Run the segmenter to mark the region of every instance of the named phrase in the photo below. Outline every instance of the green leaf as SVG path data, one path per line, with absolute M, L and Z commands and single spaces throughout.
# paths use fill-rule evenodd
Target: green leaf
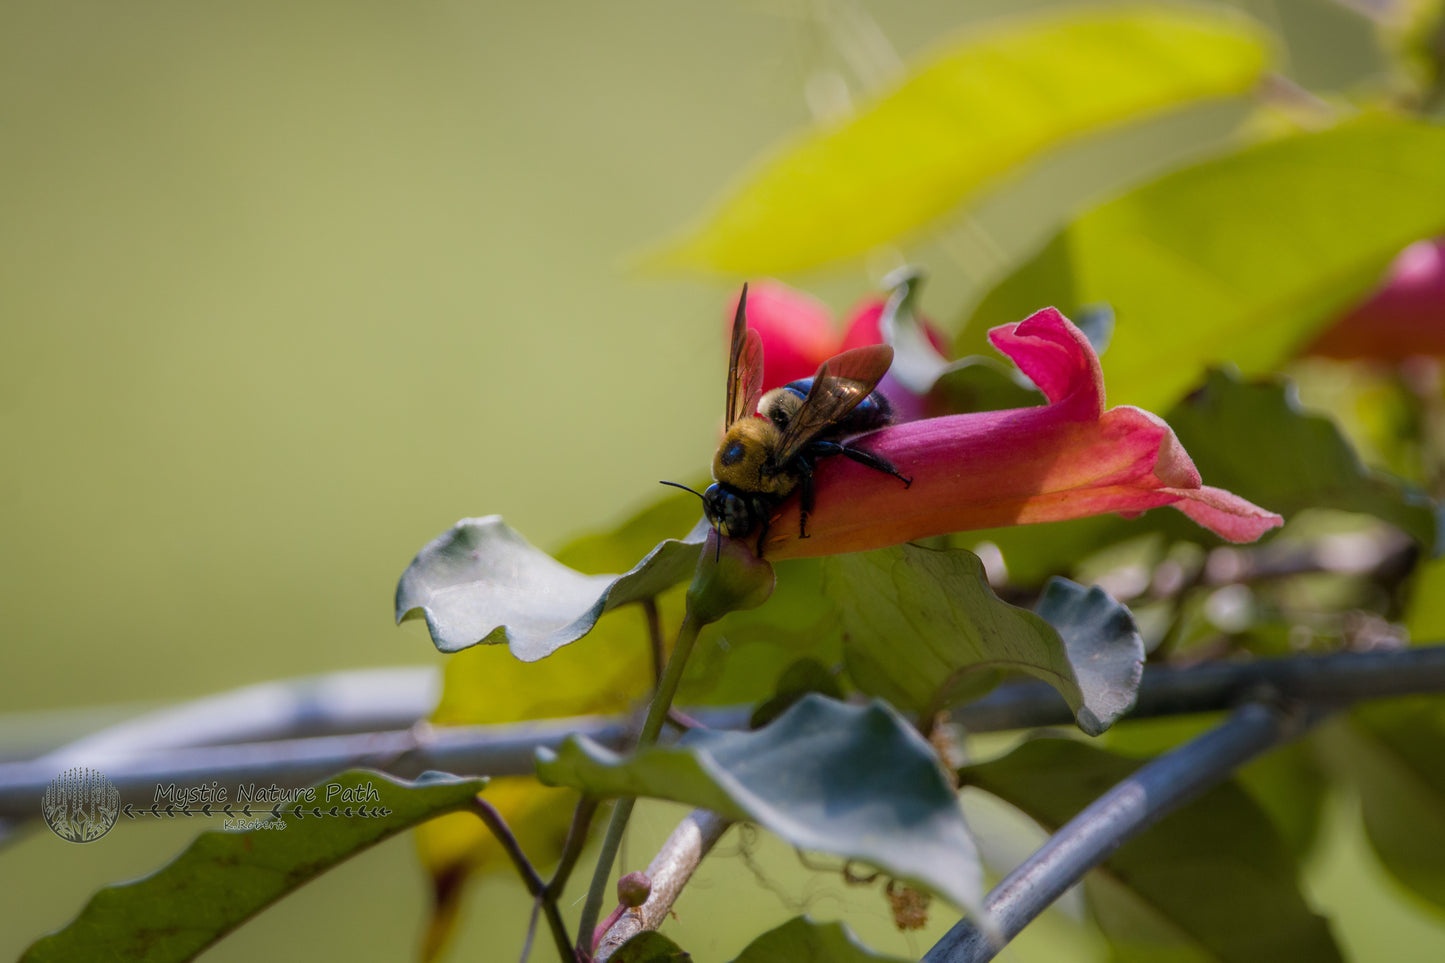
M 1118 5 L 1087 10 L 1050 11 L 1014 18 L 958 38 L 909 74 L 898 88 L 845 121 L 812 129 L 781 149 L 736 186 L 709 219 L 655 257 L 659 267 L 703 268 L 732 276 L 785 273 L 852 256 L 919 230 L 1027 161 L 1085 135 L 1195 101 L 1243 93 L 1253 86 L 1269 59 L 1266 41 L 1258 27 L 1229 11 Z
M 1267 815 L 1239 787 L 1226 782 L 1184 806 L 1117 850 L 1094 875 L 1104 884 L 1093 891 L 1100 924 L 1120 959 L 1205 959 L 1222 963 L 1289 962 L 1320 963 L 1342 960 L 1325 920 L 1310 910 L 1298 887 L 1298 866 Z M 1039 739 L 1027 742 L 1002 759 L 960 770 L 962 781 L 1005 800 L 1053 832 L 1142 764 L 1071 740 Z
M 689 963 L 693 958 L 670 939 L 655 931 L 645 930 L 634 935 L 609 958 L 614 963 Z
M 1352 710 L 1348 725 L 1332 726 L 1324 735 L 1332 759 L 1340 762 L 1360 793 L 1364 824 L 1371 845 L 1388 871 L 1407 887 L 1439 907 L 1445 907 L 1445 774 L 1440 761 L 1445 758 L 1445 701 L 1436 696 L 1371 703 Z
M 1282 746 L 1251 762 L 1236 773 L 1236 780 L 1267 813 L 1296 858 L 1303 859 L 1311 853 L 1318 837 L 1330 788 L 1328 775 L 1316 760 L 1309 742 L 1305 740 Z
M 1405 624 L 1411 639 L 1415 644 L 1426 643 L 1439 643 L 1445 640 L 1445 560 L 1431 560 L 1419 566 L 1413 576 L 1405 617 Z
M 780 676 L 774 695 L 756 707 L 750 718 L 749 728 L 759 728 L 779 717 L 789 708 L 809 693 L 817 693 L 840 700 L 846 697 L 837 675 L 824 664 L 813 658 L 802 658 L 787 667 Z
M 528 662 L 539 660 L 587 634 L 604 613 L 625 604 L 652 597 L 692 575 L 706 528 L 700 524 L 683 539 L 665 539 L 623 575 L 582 575 L 531 545 L 497 516 L 464 520 L 423 548 L 401 576 L 396 595 L 397 622 L 424 616 L 436 648 L 449 654 L 483 642 L 491 644 L 506 642 L 515 658 Z
M 1064 696 L 1082 730 L 1097 735 L 1132 704 L 1142 670 L 1143 646 L 1128 610 L 1102 592 L 1055 579 L 1043 596 L 1039 615 L 1005 603 L 994 595 L 978 557 L 962 549 L 938 551 L 910 545 L 876 551 L 832 557 L 825 562 L 826 586 L 838 605 L 845 629 L 845 663 L 856 686 L 924 719 L 976 697 L 996 683 L 1003 671 L 1023 671 L 1050 683 Z
M 1047 585 L 1036 606 L 1037 613 L 1051 625 L 1062 638 L 1067 659 L 1083 696 L 1082 704 L 1075 708 L 1078 724 L 1088 735 L 1099 735 L 1134 704 L 1144 659 L 1143 643 L 1130 611 L 1097 586 L 1086 587 L 1062 578 L 1054 578 Z
M 728 705 L 758 702 L 775 694 L 783 670 L 805 656 L 827 665 L 841 663 L 841 641 L 835 608 L 822 589 L 822 567 L 818 559 L 790 559 L 772 563 L 777 577 L 774 593 L 763 606 L 731 613 L 720 622 L 705 629 L 688 663 L 678 700 L 686 704 Z
M 794 918 L 754 939 L 732 963 L 802 963 L 806 961 L 826 961 L 830 963 L 908 963 L 901 958 L 876 953 L 861 944 L 845 923 L 838 922 L 818 923 L 805 916 Z
M 1402 529 L 1430 552 L 1437 543 L 1437 511 L 1429 498 L 1400 481 L 1365 467 L 1331 418 L 1303 411 L 1292 385 L 1279 377 L 1247 384 L 1227 371 L 1212 369 L 1203 387 L 1187 396 L 1166 418 L 1210 485 L 1225 488 L 1287 517 L 1305 508 L 1327 508 L 1371 514 Z
M 1270 141 L 1180 170 L 1081 215 L 995 288 L 974 311 L 959 341 L 959 354 L 979 353 L 990 326 L 1019 320 L 1050 303 L 1066 313 L 1106 300 L 1116 312 L 1117 324 L 1103 367 L 1111 401 L 1162 411 L 1200 381 L 1209 365 L 1232 360 L 1249 375 L 1272 369 L 1289 356 L 1327 320 L 1375 283 L 1390 260 L 1409 242 L 1445 231 L 1445 128 L 1371 116 L 1329 130 Z
M 340 801 L 334 796 L 326 806 L 325 786 L 374 787 L 379 802 L 362 804 L 387 811 L 384 816 L 283 815 L 269 818 L 267 828 L 241 832 L 205 831 L 171 864 L 144 879 L 100 889 L 69 926 L 34 943 L 21 958 L 26 963 L 85 960 L 144 960 L 150 963 L 188 960 L 270 904 L 349 857 L 396 834 L 442 814 L 461 809 L 487 784 L 485 779 L 464 779 L 436 772 L 412 782 L 399 781 L 377 772 L 355 769 L 318 783 L 315 804 L 326 810 Z
M 650 747 L 625 758 L 582 737 L 569 737 L 557 751 L 538 750 L 538 775 L 545 783 L 571 786 L 597 796 L 642 796 L 665 799 L 715 811 L 731 819 L 754 821 L 799 849 L 824 852 L 872 864 L 890 875 L 936 892 L 962 908 L 977 911 L 982 893 L 976 849 L 933 748 L 894 711 L 882 701 L 855 707 L 809 694 L 768 726 L 750 733 L 692 729 L 673 747 Z

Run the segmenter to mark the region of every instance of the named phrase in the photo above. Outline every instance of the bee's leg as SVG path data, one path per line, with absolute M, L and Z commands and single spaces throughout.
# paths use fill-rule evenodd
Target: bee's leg
M 754 516 L 760 519 L 758 536 L 756 544 L 756 557 L 761 560 L 763 556 L 763 548 L 770 525 L 770 517 L 771 513 L 770 506 L 764 504 L 760 501 L 754 501 L 753 507 Z
M 806 525 L 815 505 L 815 491 L 813 479 L 813 465 L 811 460 L 798 459 L 801 470 L 800 487 L 800 538 L 805 539 L 809 537 L 806 531 Z
M 808 446 L 808 454 L 814 457 L 829 455 L 842 455 L 864 466 L 890 475 L 904 482 L 906 488 L 911 487 L 912 479 L 902 474 L 888 461 L 864 449 L 851 447 L 841 443 L 829 441 L 817 441 Z
M 906 488 L 911 487 L 913 479 L 902 474 L 888 461 L 863 449 L 846 447 L 845 445 L 842 454 L 860 464 L 873 469 L 890 475 L 904 482 Z

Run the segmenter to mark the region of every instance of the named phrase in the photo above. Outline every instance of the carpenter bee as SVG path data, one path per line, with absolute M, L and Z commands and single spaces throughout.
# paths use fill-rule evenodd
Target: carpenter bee
M 727 384 L 725 435 L 712 463 L 713 483 L 702 495 L 706 518 L 719 534 L 739 539 L 757 532 L 760 555 L 773 511 L 797 489 L 801 497 L 800 538 L 808 538 L 806 526 L 814 505 L 813 472 L 818 459 L 841 454 L 867 467 L 892 475 L 909 487 L 912 481 L 883 458 L 847 443 L 848 438 L 888 425 L 892 417 L 889 402 L 875 389 L 893 361 L 893 348 L 884 344 L 848 350 L 824 362 L 815 375 L 762 394 L 762 345 L 759 335 L 746 327 L 746 286 L 744 286 L 733 323 Z

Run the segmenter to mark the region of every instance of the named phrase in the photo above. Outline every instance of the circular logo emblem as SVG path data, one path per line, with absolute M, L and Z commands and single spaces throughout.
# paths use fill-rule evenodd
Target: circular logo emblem
M 118 789 L 98 770 L 80 767 L 74 767 L 61 773 L 48 785 L 42 804 L 42 812 L 46 823 L 60 838 L 77 843 L 84 843 L 100 839 L 114 826 L 120 813 L 120 799 Z

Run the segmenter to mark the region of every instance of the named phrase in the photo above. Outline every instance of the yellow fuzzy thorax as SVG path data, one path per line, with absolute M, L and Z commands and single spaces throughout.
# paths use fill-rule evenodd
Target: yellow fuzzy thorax
M 772 456 L 776 453 L 781 437 L 781 431 L 773 422 L 764 418 L 750 417 L 738 420 L 728 431 L 714 458 L 712 469 L 714 479 L 720 483 L 741 491 L 764 493 L 780 497 L 790 494 L 799 482 L 795 473 L 779 469 L 772 464 Z

